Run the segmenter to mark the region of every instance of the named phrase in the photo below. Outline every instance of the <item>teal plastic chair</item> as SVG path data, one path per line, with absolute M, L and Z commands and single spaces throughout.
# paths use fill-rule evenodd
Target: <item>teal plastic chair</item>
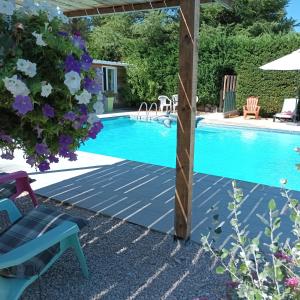
M 80 263 L 81 268 L 83 273 L 86 278 L 88 277 L 88 270 L 85 258 L 78 237 L 79 227 L 75 223 L 68 221 L 63 221 L 62 223 L 33 240 L 30 241 L 18 247 L 7 253 L 0 255 L 0 270 L 21 264 L 53 246 L 59 243 L 60 244 L 59 251 L 43 269 L 40 274 L 27 278 L 9 278 L 0 276 L 0 299 L 5 299 L 9 300 L 18 299 L 21 295 L 25 288 L 37 279 L 51 267 L 68 248 L 72 247 L 75 251 Z M 11 200 L 7 199 L 0 199 L 0 211 L 7 211 L 10 222 L 15 222 L 21 218 L 22 216 L 19 210 Z

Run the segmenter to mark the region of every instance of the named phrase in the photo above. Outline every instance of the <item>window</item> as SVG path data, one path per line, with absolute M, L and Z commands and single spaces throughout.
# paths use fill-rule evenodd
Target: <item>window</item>
M 103 67 L 103 83 L 104 91 L 107 91 L 117 93 L 117 68 L 111 67 Z

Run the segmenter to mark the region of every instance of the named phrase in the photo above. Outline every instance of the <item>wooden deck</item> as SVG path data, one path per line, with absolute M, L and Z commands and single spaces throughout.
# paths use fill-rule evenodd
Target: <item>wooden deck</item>
M 137 224 L 166 233 L 172 234 L 174 229 L 174 213 L 175 169 L 130 161 L 122 161 L 111 165 L 103 166 L 86 173 L 48 186 L 35 191 L 40 195 L 106 215 L 120 219 L 120 225 L 125 221 Z M 199 242 L 202 234 L 208 233 L 210 228 L 214 229 L 217 225 L 214 221 L 214 216 L 219 214 L 219 221 L 224 220 L 223 232 L 216 241 L 216 245 L 220 246 L 228 242 L 231 232 L 229 224 L 230 216 L 227 206 L 231 198 L 232 180 L 227 178 L 195 173 L 194 175 L 192 209 L 192 240 Z M 241 220 L 248 225 L 253 236 L 263 232 L 264 228 L 256 216 L 257 213 L 264 215 L 268 213 L 267 206 L 270 199 L 275 199 L 283 217 L 282 226 L 282 231 L 287 234 L 291 231 L 291 226 L 285 208 L 285 200 L 282 196 L 279 188 L 272 187 L 246 182 L 238 181 L 238 186 L 242 188 L 246 199 L 242 209 Z M 300 192 L 290 192 L 294 197 L 300 199 Z

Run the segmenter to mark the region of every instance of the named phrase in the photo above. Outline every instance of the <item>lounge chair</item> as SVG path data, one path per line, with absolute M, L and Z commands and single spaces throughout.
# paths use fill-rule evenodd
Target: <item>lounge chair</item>
M 249 114 L 254 115 L 255 115 L 255 119 L 259 119 L 259 116 L 260 106 L 258 106 L 258 97 L 254 97 L 252 96 L 248 98 L 247 99 L 247 103 L 244 107 L 243 105 L 243 114 L 245 119 Z
M 172 103 L 170 99 L 166 96 L 162 95 L 158 97 L 158 99 L 160 102 L 160 111 L 163 111 L 165 107 L 166 109 L 166 111 L 171 111 L 172 107 Z
M 38 202 L 35 195 L 32 190 L 30 185 L 29 180 L 28 174 L 24 171 L 20 171 L 16 172 L 7 174 L 3 173 L 0 174 L 0 199 L 3 198 L 7 198 L 14 199 L 20 195 L 24 192 L 28 192 L 34 206 L 38 206 Z
M 19 298 L 28 285 L 35 281 L 53 265 L 67 249 L 73 248 L 79 260 L 81 268 L 85 277 L 88 277 L 88 270 L 85 259 L 78 237 L 79 230 L 86 225 L 86 221 L 80 218 L 74 217 L 51 208 L 40 206 L 33 209 L 27 214 L 22 216 L 20 212 L 11 199 L 0 199 L 0 211 L 6 211 L 11 225 L 0 233 L 0 299 L 5 299 L 14 300 Z
M 297 117 L 297 109 L 298 99 L 294 98 L 286 98 L 288 99 L 284 99 L 283 107 L 281 112 L 274 115 L 273 118 L 273 122 L 277 121 L 276 120 L 276 119 L 283 120 L 291 120 L 295 122 Z

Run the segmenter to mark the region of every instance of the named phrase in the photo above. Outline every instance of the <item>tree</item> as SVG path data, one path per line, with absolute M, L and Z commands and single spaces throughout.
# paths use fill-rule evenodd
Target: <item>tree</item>
M 88 43 L 88 47 L 90 52 L 94 58 L 99 58 L 104 60 L 119 61 L 123 60 L 125 51 L 126 40 L 131 38 L 131 27 L 133 23 L 134 19 L 134 15 L 128 14 L 121 14 L 117 15 L 103 17 L 99 17 L 95 18 L 94 23 L 94 30 L 89 34 Z
M 202 24 L 214 27 L 218 26 L 227 27 L 225 30 L 231 34 L 243 33 L 252 36 L 258 36 L 265 33 L 272 34 L 287 33 L 293 30 L 293 28 L 296 24 L 292 18 L 287 18 L 285 8 L 290 0 L 233 0 L 232 9 L 229 10 L 218 4 L 205 7 L 202 11 L 201 16 Z

